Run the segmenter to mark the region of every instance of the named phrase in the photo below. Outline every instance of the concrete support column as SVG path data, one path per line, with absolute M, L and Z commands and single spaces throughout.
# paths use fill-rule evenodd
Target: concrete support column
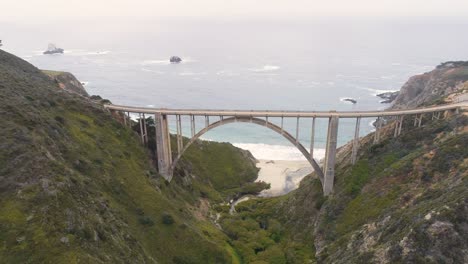
M 130 114 L 130 112 L 127 112 L 128 122 L 129 127 L 132 128 L 132 124 Z
M 192 114 L 190 117 L 191 123 L 191 134 L 193 138 L 195 135 L 195 118 Z
M 395 122 L 394 137 L 400 136 L 401 132 L 403 121 L 404 116 L 403 115 L 398 117 L 397 117 Z
M 399 122 L 398 135 L 398 136 L 401 135 L 402 128 L 404 117 L 404 115 L 400 116 Z
M 329 195 L 333 191 L 334 177 L 335 168 L 336 152 L 337 143 L 338 129 L 339 117 L 335 116 L 330 117 L 329 121 L 327 137 L 326 151 L 324 163 L 324 168 L 323 170 L 325 175 L 324 176 L 323 189 L 324 195 Z
M 314 149 L 315 133 L 315 127 L 316 117 L 313 117 L 312 121 L 311 136 L 310 153 L 311 158 L 313 159 L 314 157 Z
M 284 122 L 284 118 L 282 115 L 281 120 L 281 134 L 283 134 L 283 126 Z
M 296 142 L 300 141 L 299 140 L 299 121 L 300 123 L 299 119 L 300 121 L 299 117 L 297 117 L 296 128 Z
M 167 115 L 162 114 L 158 113 L 155 114 L 156 134 L 156 142 L 158 165 L 158 171 L 166 180 L 170 181 L 172 177 L 171 164 L 172 166 L 172 157 L 169 131 Z
M 176 119 L 177 137 L 177 144 L 178 154 L 180 155 L 183 148 L 182 130 L 181 121 L 181 117 L 180 115 L 176 115 Z
M 356 163 L 357 158 L 357 154 L 359 146 L 359 134 L 361 117 L 358 117 L 356 120 L 355 134 L 353 142 L 352 153 L 351 161 L 353 165 Z
M 149 140 L 148 138 L 148 134 L 146 120 L 145 114 L 143 114 L 144 129 L 145 135 L 145 144 L 147 145 Z
M 141 113 L 139 113 L 139 117 L 140 133 L 141 143 L 144 144 L 145 144 L 145 138 L 144 129 L 143 118 Z
M 374 141 L 373 143 L 375 144 L 379 142 L 380 138 L 380 131 L 382 123 L 381 117 L 378 117 L 376 121 L 377 127 L 376 125 L 376 130 L 374 134 Z

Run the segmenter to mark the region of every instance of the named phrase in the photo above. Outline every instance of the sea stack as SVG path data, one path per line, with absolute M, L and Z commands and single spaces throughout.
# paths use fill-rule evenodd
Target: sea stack
M 176 56 L 172 56 L 170 59 L 170 62 L 173 63 L 178 63 L 182 62 L 182 59 L 180 57 Z
M 57 48 L 54 44 L 50 43 L 47 50 L 42 53 L 46 55 L 49 54 L 55 54 L 59 53 L 62 54 L 64 53 L 64 49 L 60 48 Z

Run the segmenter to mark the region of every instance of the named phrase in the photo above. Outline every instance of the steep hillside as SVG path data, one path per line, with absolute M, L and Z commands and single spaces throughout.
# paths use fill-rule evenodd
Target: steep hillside
M 0 132 L 0 262 L 5 263 L 228 263 L 238 261 L 238 256 L 227 242 L 227 237 L 208 220 L 210 203 L 204 198 L 206 191 L 221 196 L 214 188 L 187 184 L 187 181 L 177 180 L 170 184 L 166 182 L 155 172 L 147 150 L 141 146 L 134 131 L 121 125 L 98 104 L 59 88 L 56 83 L 38 69 L 26 62 L 0 50 L 0 112 L 3 117 Z M 222 160 L 228 169 L 219 168 L 216 174 L 232 174 L 233 167 L 240 175 L 249 175 L 250 182 L 256 173 L 253 163 L 245 153 L 229 145 L 210 143 L 208 147 L 225 152 L 220 159 L 216 153 L 204 151 L 205 145 L 193 145 L 192 153 L 203 152 L 209 162 L 202 166 L 188 158 L 198 170 L 191 171 L 194 179 L 210 179 L 209 169 L 216 166 L 215 162 Z M 245 164 L 242 168 L 236 168 L 240 163 Z
M 49 76 L 59 87 L 60 88 L 76 94 L 84 96 L 88 96 L 88 94 L 80 81 L 78 81 L 74 75 L 70 73 L 66 72 L 53 71 L 47 70 L 43 70 L 42 72 Z
M 350 165 L 351 143 L 341 147 L 338 152 L 334 194 L 328 198 L 323 196 L 320 182 L 314 174 L 303 179 L 298 189 L 282 197 L 252 199 L 237 206 L 238 215 L 223 214 L 221 225 L 244 261 L 262 263 L 468 263 L 468 257 L 468 131 L 468 117 L 464 113 L 456 115 L 452 113 L 445 119 L 432 121 L 429 115 L 425 117 L 421 128 L 414 127 L 412 120 L 406 119 L 403 126 L 403 135 L 393 138 L 394 123 L 389 119 L 382 131 L 381 140 L 378 144 L 373 144 L 373 132 L 360 140 L 359 161 L 354 165 Z M 429 104 L 462 93 L 463 89 L 443 91 L 443 97 L 432 96 L 410 101 L 420 104 Z M 454 80 L 446 76 L 441 84 L 433 80 L 432 87 L 442 87 L 449 83 L 456 84 L 460 75 L 453 72 Z
M 434 70 L 423 74 L 414 76 L 409 79 L 401 89 L 391 108 L 396 109 L 415 108 L 423 104 L 433 104 L 437 100 L 441 101 L 448 95 L 455 92 L 464 93 L 468 93 L 468 62 L 459 61 L 461 62 L 446 62 L 441 64 Z

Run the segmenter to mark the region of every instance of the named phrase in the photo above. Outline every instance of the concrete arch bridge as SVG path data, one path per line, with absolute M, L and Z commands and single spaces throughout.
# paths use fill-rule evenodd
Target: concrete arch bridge
M 362 118 L 377 118 L 377 120 L 391 117 L 395 119 L 394 137 L 402 134 L 402 125 L 405 118 L 414 118 L 414 127 L 421 127 L 423 115 L 430 115 L 434 119 L 444 118 L 447 112 L 460 112 L 468 107 L 468 101 L 458 103 L 414 109 L 404 110 L 372 111 L 273 111 L 219 110 L 147 108 L 107 104 L 104 108 L 124 113 L 124 122 L 130 124 L 129 119 L 131 113 L 140 115 L 140 135 L 142 143 L 147 144 L 148 140 L 147 126 L 144 115 L 154 115 L 156 130 L 156 147 L 158 171 L 169 182 L 172 178 L 174 169 L 188 147 L 205 133 L 215 128 L 229 123 L 242 122 L 251 123 L 268 128 L 283 136 L 301 152 L 314 169 L 321 181 L 324 194 L 329 195 L 333 190 L 337 144 L 338 128 L 340 119 L 356 119 L 351 160 L 355 164 L 358 150 L 360 124 Z M 328 125 L 325 157 L 322 168 L 313 156 L 316 118 L 328 119 Z M 311 119 L 311 143 L 308 150 L 299 140 L 299 119 Z M 169 126 L 169 116 L 175 116 L 177 132 L 177 155 L 173 157 L 170 141 Z M 188 116 L 190 121 L 191 138 L 185 146 L 182 137 L 182 116 Z M 294 134 L 290 133 L 283 128 L 284 119 L 296 119 L 296 130 Z M 195 117 L 203 117 L 205 121 L 204 127 L 197 131 L 195 123 Z M 376 131 L 374 137 L 374 143 L 379 142 L 380 132 L 382 122 L 377 122 Z M 274 124 L 269 118 L 279 118 L 281 124 Z M 217 117 L 216 121 L 210 122 L 210 117 Z

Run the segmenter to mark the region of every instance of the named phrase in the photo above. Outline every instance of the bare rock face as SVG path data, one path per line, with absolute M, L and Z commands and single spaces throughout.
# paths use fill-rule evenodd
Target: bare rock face
M 438 66 L 432 71 L 411 77 L 401 89 L 401 90 L 390 109 L 400 109 L 415 108 L 426 103 L 431 103 L 436 100 L 458 91 L 464 87 L 464 83 L 468 81 L 468 62 L 461 61 L 459 62 L 446 62 Z
M 82 84 L 73 74 L 66 72 L 46 71 L 42 71 L 47 75 L 51 78 L 51 79 L 55 81 L 60 88 L 73 93 L 88 97 L 89 96 Z
M 385 104 L 391 103 L 396 99 L 400 92 L 398 91 L 394 91 L 396 92 L 386 92 L 379 94 L 375 95 L 380 98 L 383 99 L 380 103 Z

